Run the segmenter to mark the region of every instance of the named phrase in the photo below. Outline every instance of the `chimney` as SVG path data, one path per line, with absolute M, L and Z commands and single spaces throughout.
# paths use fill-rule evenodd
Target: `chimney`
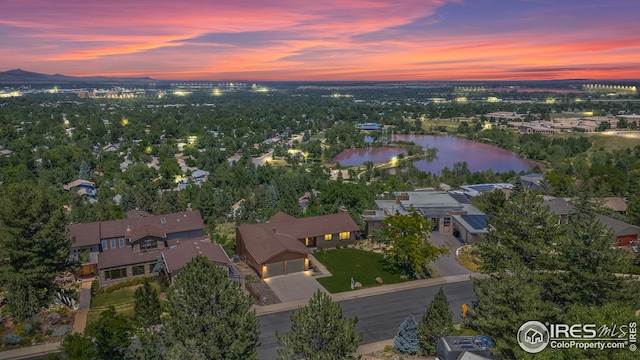
M 276 229 L 277 228 L 273 227 L 273 232 L 276 233 Z
M 190 201 L 187 205 L 187 211 L 190 211 L 188 212 L 192 211 L 191 205 Z

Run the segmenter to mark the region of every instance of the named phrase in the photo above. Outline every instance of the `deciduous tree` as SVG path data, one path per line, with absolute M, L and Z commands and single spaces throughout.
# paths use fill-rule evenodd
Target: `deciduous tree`
M 435 260 L 441 255 L 448 253 L 448 249 L 444 247 L 436 247 L 429 242 L 429 237 L 434 225 L 432 221 L 427 220 L 415 211 L 412 211 L 406 215 L 395 214 L 384 219 L 383 224 L 382 237 L 391 240 L 393 246 L 385 251 L 387 261 L 392 267 L 413 277 L 419 277 L 429 274 L 429 263 Z

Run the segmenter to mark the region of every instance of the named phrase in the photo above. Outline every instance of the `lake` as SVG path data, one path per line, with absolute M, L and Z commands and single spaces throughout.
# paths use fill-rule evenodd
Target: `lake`
M 397 134 L 392 137 L 392 141 L 402 141 L 413 142 L 426 148 L 438 148 L 437 158 L 430 160 L 425 159 L 415 161 L 414 165 L 422 171 L 434 173 L 440 173 L 441 169 L 445 167 L 452 168 L 454 163 L 466 161 L 471 172 L 482 171 L 491 169 L 495 172 L 506 172 L 512 170 L 517 172 L 530 170 L 537 166 L 543 166 L 533 160 L 520 158 L 516 153 L 496 147 L 491 145 L 452 136 L 416 135 L 407 135 Z M 366 160 L 376 163 L 389 161 L 393 157 L 406 152 L 403 148 L 374 147 L 376 148 L 363 148 L 347 149 L 343 151 L 334 158 L 333 162 L 340 162 L 341 165 L 354 166 L 362 165 Z

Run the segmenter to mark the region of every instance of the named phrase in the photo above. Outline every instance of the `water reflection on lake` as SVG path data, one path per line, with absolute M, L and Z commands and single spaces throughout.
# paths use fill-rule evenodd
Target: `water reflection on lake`
M 414 162 L 415 166 L 426 172 L 439 173 L 442 168 L 447 167 L 452 168 L 454 163 L 466 161 L 468 165 L 469 170 L 473 172 L 491 169 L 495 172 L 506 172 L 512 170 L 518 172 L 531 170 L 537 165 L 541 165 L 532 160 L 520 158 L 517 154 L 494 146 L 452 136 L 414 135 L 393 135 L 393 141 L 410 141 L 427 148 L 438 147 L 437 158 L 432 160 L 423 159 Z M 342 165 L 355 166 L 361 165 L 366 161 L 371 161 L 375 163 L 388 161 L 393 157 L 401 153 L 406 153 L 406 149 L 380 147 L 370 148 L 346 149 L 333 159 L 334 163 L 339 161 Z

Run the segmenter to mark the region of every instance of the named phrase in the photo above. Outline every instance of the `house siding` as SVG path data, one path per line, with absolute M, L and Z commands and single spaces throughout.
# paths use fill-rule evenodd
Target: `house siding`
M 119 267 L 100 269 L 98 275 L 100 287 L 104 288 L 133 278 L 148 276 L 152 275 L 151 271 L 157 262 L 155 261 L 151 262 L 146 262 Z M 106 280 L 106 271 L 121 269 L 126 268 L 126 276 L 122 278 L 116 279 Z M 137 266 L 144 266 L 144 273 L 139 275 L 133 276 L 133 267 Z
M 316 249 L 323 249 L 334 248 L 338 246 L 342 246 L 355 245 L 356 232 L 351 231 L 348 239 L 340 240 L 339 233 L 334 233 L 331 240 L 325 240 L 324 235 L 316 237 Z M 304 238 L 302 243 L 304 244 Z

